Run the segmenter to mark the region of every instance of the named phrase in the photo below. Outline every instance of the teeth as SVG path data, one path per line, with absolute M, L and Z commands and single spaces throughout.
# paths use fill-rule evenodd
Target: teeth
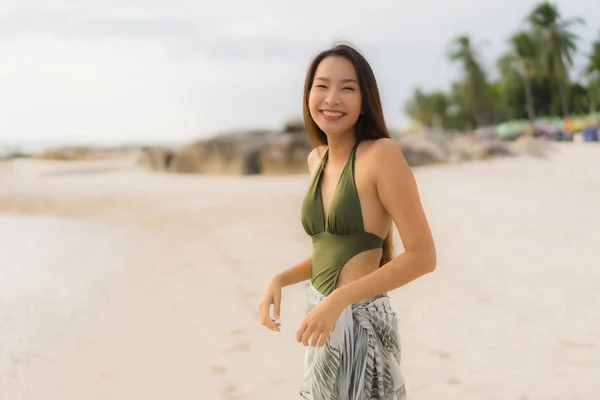
M 324 111 L 323 110 L 323 114 L 327 116 L 336 117 L 342 116 L 344 114 L 340 112 Z

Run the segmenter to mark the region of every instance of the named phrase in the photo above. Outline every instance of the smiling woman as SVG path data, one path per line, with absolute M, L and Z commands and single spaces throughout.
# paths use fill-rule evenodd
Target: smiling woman
M 414 177 L 398 146 L 391 140 L 385 124 L 377 84 L 371 67 L 359 52 L 347 45 L 337 45 L 316 56 L 308 70 L 305 82 L 303 109 L 305 126 L 314 148 L 308 157 L 311 181 L 301 208 L 301 222 L 313 245 L 313 251 L 306 259 L 272 278 L 259 305 L 262 324 L 272 330 L 279 331 L 281 288 L 307 280 L 308 311 L 297 332 L 297 341 L 307 347 L 305 374 L 300 393 L 306 399 L 317 400 L 328 399 L 369 400 L 377 399 L 400 400 L 406 397 L 405 383 L 400 368 L 400 346 L 396 315 L 392 310 L 387 293 L 435 269 L 436 255 L 433 239 L 421 203 Z M 405 251 L 394 259 L 392 241 L 392 222 L 397 225 Z

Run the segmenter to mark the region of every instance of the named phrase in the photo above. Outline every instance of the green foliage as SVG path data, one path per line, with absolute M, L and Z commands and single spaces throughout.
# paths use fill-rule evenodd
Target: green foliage
M 426 126 L 465 130 L 496 124 L 513 119 L 528 120 L 533 123 L 536 118 L 551 116 L 568 116 L 572 114 L 587 114 L 600 108 L 600 38 L 593 43 L 584 74 L 574 79 L 573 59 L 578 50 L 578 38 L 572 31 L 573 27 L 584 23 L 583 18 L 563 19 L 556 5 L 542 0 L 524 19 L 526 29 L 516 32 L 507 38 L 508 51 L 496 61 L 495 68 L 498 78 L 492 81 L 484 68 L 480 49 L 468 35 L 461 35 L 451 41 L 447 55 L 449 61 L 459 66 L 462 72 L 461 79 L 451 83 L 449 90 L 439 90 L 427 92 L 417 88 L 404 107 L 404 111 L 415 120 Z

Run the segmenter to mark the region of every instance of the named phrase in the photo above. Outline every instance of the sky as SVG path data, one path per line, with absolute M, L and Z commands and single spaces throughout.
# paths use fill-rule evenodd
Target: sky
M 278 129 L 288 117 L 301 117 L 302 91 L 305 72 L 312 57 L 338 40 L 350 42 L 366 56 L 375 71 L 381 94 L 386 120 L 390 128 L 400 128 L 408 122 L 402 106 L 417 85 L 426 89 L 445 88 L 459 76 L 459 67 L 450 64 L 446 57 L 451 38 L 468 33 L 479 47 L 490 69 L 496 57 L 506 50 L 506 40 L 510 34 L 524 25 L 524 17 L 538 0 L 506 0 L 499 2 L 472 0 L 421 0 L 413 2 L 382 0 L 366 2 L 355 0 L 310 0 L 294 1 L 268 0 L 224 0 L 220 2 L 199 0 L 79 0 L 75 1 L 3 0 L 0 10 L 0 143 L 97 143 L 182 142 L 234 129 L 255 128 Z M 563 0 L 556 2 L 564 17 L 583 16 L 587 23 L 575 31 L 581 36 L 580 49 L 588 51 L 592 41 L 600 36 L 600 0 Z

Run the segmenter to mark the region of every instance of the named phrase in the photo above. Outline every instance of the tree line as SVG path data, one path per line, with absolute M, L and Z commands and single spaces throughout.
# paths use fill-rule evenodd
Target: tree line
M 524 29 L 514 33 L 507 39 L 508 49 L 495 63 L 497 79 L 491 79 L 488 71 L 484 68 L 480 49 L 482 44 L 476 44 L 469 35 L 462 35 L 452 40 L 447 56 L 449 61 L 460 66 L 462 73 L 461 79 L 452 83 L 449 90 L 424 91 L 417 87 L 404 107 L 405 112 L 412 118 L 425 126 L 464 130 L 493 125 L 515 119 L 528 119 L 533 128 L 535 118 L 553 116 L 567 117 L 588 114 L 600 107 L 600 34 L 589 50 L 584 52 L 587 64 L 583 70 L 577 71 L 574 66 L 574 57 L 580 49 L 578 45 L 579 37 L 572 31 L 575 26 L 585 24 L 584 18 L 564 19 L 555 3 L 544 1 L 534 7 L 524 19 Z

